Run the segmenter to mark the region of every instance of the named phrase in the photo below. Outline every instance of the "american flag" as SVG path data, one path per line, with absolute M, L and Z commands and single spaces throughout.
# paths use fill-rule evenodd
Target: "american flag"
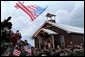
M 16 3 L 15 7 L 18 9 L 19 8 L 24 11 L 28 16 L 29 14 L 29 18 L 30 17 L 32 21 L 36 19 L 42 12 L 46 10 L 47 7 L 43 8 L 40 8 L 42 7 L 35 5 L 27 6 L 26 7 L 23 3 L 20 2 Z
M 20 56 L 21 51 L 17 50 L 19 49 L 14 49 L 13 54 L 15 56 Z

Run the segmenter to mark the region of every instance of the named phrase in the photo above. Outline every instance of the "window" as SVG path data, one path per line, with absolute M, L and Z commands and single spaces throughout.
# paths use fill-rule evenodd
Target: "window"
M 66 45 L 65 44 L 64 36 L 62 34 L 60 37 L 60 45 L 62 46 Z

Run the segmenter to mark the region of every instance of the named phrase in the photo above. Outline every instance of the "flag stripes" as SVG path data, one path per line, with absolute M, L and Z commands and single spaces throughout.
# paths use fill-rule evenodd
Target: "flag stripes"
M 21 56 L 20 55 L 21 52 L 19 50 L 15 49 L 14 48 L 13 55 L 17 56 Z
M 35 18 L 32 12 L 25 6 L 20 2 L 18 2 L 17 4 L 16 2 L 16 7 L 18 7 L 23 10 L 23 11 L 29 15 L 33 22 L 33 18 L 34 20 Z

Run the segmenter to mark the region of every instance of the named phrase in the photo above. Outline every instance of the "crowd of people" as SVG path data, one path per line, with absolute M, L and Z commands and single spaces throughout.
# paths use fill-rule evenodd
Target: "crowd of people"
M 27 41 L 26 39 L 25 41 L 21 40 L 22 37 L 20 32 L 19 31 L 18 29 L 16 32 L 13 32 L 13 30 L 11 30 L 12 28 L 12 23 L 10 21 L 12 17 L 9 17 L 2 22 L 1 23 L 1 56 L 17 56 L 24 55 L 24 53 L 28 53 L 28 55 L 31 51 L 30 52 L 31 48 L 29 47 L 32 47 L 28 45 L 30 45 Z M 19 53 L 18 54 L 18 52 L 19 52 Z
M 75 46 L 71 45 L 65 48 L 61 48 L 58 44 L 57 47 L 56 49 L 49 48 L 47 49 L 42 49 L 34 48 L 33 52 L 33 56 L 84 56 L 84 47 L 81 43 L 81 45 L 73 45 Z
M 8 21 L 12 20 L 11 19 L 11 17 L 9 17 L 2 22 L 1 23 L 1 56 L 84 56 L 84 48 L 83 44 L 79 45 L 73 45 L 75 46 L 71 45 L 66 48 L 62 48 L 58 45 L 56 49 L 49 48 L 47 49 L 41 49 L 34 47 L 31 46 L 27 41 L 28 40 L 21 40 L 22 37 L 20 32 L 19 31 L 18 29 L 15 33 L 11 30 L 12 26 L 12 23 Z

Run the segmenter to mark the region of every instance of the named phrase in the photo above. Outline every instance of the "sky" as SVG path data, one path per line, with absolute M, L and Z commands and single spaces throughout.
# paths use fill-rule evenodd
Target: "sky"
M 13 31 L 16 32 L 16 30 L 20 30 L 20 32 L 22 35 L 22 40 L 26 40 L 25 39 L 33 46 L 34 46 L 34 39 L 33 41 L 32 36 L 39 28 L 46 20 L 47 22 L 47 18 L 45 17 L 46 13 L 49 13 L 47 12 L 57 15 L 55 19 L 56 20 L 56 24 L 57 23 L 63 24 L 71 26 L 79 27 L 84 29 L 84 1 L 24 1 L 24 5 L 27 5 L 25 6 L 30 5 L 35 5 L 33 4 L 40 6 L 40 7 L 44 7 L 48 6 L 46 10 L 33 21 L 31 21 L 30 17 L 20 9 L 17 9 L 13 6 L 15 6 L 15 3 L 19 2 L 17 1 L 1 1 L 1 21 L 2 21 L 7 18 L 7 17 L 12 16 L 12 20 L 11 18 L 10 23 L 11 21 L 13 25 L 12 28 Z M 22 0 L 21 2 L 23 2 Z

